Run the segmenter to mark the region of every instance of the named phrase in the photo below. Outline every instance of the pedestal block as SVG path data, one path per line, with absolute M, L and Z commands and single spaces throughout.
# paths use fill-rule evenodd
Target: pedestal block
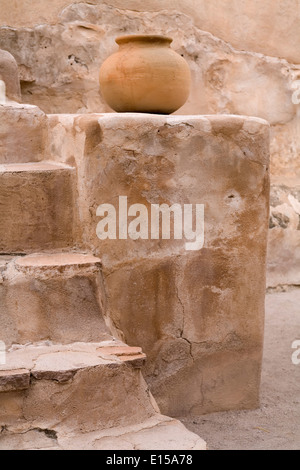
M 102 259 L 107 301 L 106 314 L 114 334 L 130 345 L 141 346 L 148 359 L 143 372 L 162 411 L 170 415 L 200 414 L 223 410 L 258 407 L 263 342 L 266 252 L 269 212 L 269 124 L 261 119 L 241 116 L 162 116 L 131 114 L 107 114 L 84 116 L 51 116 L 50 123 L 56 143 L 51 149 L 65 161 L 71 162 L 70 153 L 75 157 L 78 177 L 78 204 L 83 232 L 82 246 L 91 250 Z M 177 212 L 170 217 L 170 239 L 166 236 L 168 218 L 163 232 L 157 233 L 153 228 L 152 210 L 164 204 Z M 187 229 L 197 230 L 196 213 L 197 204 L 199 208 L 198 230 L 200 242 L 191 247 Z M 111 218 L 106 230 L 110 229 L 110 238 L 105 239 L 103 220 L 109 213 Z M 192 207 L 194 220 L 191 227 L 184 207 Z M 204 210 L 204 238 L 201 243 L 201 210 Z M 182 235 L 180 239 L 180 208 L 182 212 Z M 64 143 L 58 137 L 64 135 Z

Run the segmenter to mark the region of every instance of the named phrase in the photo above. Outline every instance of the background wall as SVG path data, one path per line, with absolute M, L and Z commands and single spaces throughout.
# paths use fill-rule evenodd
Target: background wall
M 173 48 L 186 58 L 191 68 L 193 80 L 190 98 L 178 114 L 198 114 L 231 113 L 257 116 L 268 120 L 271 125 L 271 170 L 273 177 L 271 204 L 269 262 L 269 285 L 274 287 L 279 284 L 300 284 L 300 105 L 294 104 L 292 100 L 296 80 L 300 80 L 300 0 L 105 0 L 74 1 L 68 0 L 0 0 L 0 48 L 7 50 L 15 56 L 19 67 L 23 102 L 35 104 L 47 113 L 81 113 L 110 111 L 101 98 L 98 82 L 99 65 L 118 47 L 113 43 L 116 36 L 129 33 L 158 33 L 174 37 Z
M 86 1 L 50 0 L 1 0 L 1 23 L 11 26 L 20 27 L 29 27 L 44 23 L 55 24 L 58 20 L 61 10 L 70 4 L 87 3 L 93 5 L 106 4 L 120 9 L 144 12 L 167 10 L 176 10 L 189 16 L 193 17 L 196 26 L 213 34 L 231 43 L 234 47 L 284 58 L 291 62 L 300 63 L 300 5 L 299 0 L 142 0 L 92 0 Z

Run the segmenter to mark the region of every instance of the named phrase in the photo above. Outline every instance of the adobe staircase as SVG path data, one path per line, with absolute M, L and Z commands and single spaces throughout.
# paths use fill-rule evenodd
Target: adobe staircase
M 206 449 L 204 441 L 189 431 L 178 421 L 161 415 L 140 371 L 146 357 L 140 348 L 132 348 L 112 337 L 105 322 L 105 296 L 101 272 L 101 261 L 90 254 L 80 252 L 76 243 L 76 234 L 80 227 L 76 220 L 76 170 L 70 166 L 49 161 L 45 128 L 45 117 L 36 106 L 14 105 L 0 106 L 0 309 L 1 339 L 6 345 L 6 364 L 0 366 L 0 449 L 190 449 Z

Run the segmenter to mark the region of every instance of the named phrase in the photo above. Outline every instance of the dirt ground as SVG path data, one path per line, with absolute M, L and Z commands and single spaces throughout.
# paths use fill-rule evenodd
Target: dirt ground
M 210 450 L 300 450 L 300 365 L 293 365 L 292 358 L 293 351 L 292 343 L 300 338 L 300 289 L 291 289 L 286 292 L 268 293 L 266 299 L 266 313 L 265 342 L 261 392 L 261 406 L 259 410 L 218 413 L 195 418 L 181 419 L 187 428 L 201 436 L 207 443 Z

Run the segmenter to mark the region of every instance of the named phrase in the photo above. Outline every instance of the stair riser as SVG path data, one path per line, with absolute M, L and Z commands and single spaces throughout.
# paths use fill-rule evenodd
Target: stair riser
M 103 365 L 79 370 L 68 383 L 60 383 L 54 380 L 40 380 L 32 379 L 29 390 L 14 392 L 0 393 L 0 426 L 8 426 L 9 430 L 31 429 L 35 428 L 63 430 L 73 429 L 79 432 L 89 432 L 117 426 L 125 426 L 140 422 L 152 416 L 155 412 L 148 395 L 146 386 L 139 370 L 127 364 L 113 364 Z
M 104 301 L 104 292 L 101 280 L 101 273 L 99 269 L 85 269 L 73 268 L 73 272 L 61 273 L 54 269 L 51 273 L 28 274 L 19 272 L 11 267 L 8 274 L 3 274 L 8 277 L 0 287 L 0 295 L 1 301 L 0 306 L 1 340 L 5 342 L 8 348 L 13 342 L 23 344 L 45 340 L 49 340 L 65 344 L 78 341 L 99 341 L 105 339 L 108 332 L 103 319 Z
M 0 253 L 26 253 L 50 249 L 55 249 L 72 246 L 74 239 L 74 192 L 75 174 L 73 170 L 58 170 L 39 172 L 0 172 Z

